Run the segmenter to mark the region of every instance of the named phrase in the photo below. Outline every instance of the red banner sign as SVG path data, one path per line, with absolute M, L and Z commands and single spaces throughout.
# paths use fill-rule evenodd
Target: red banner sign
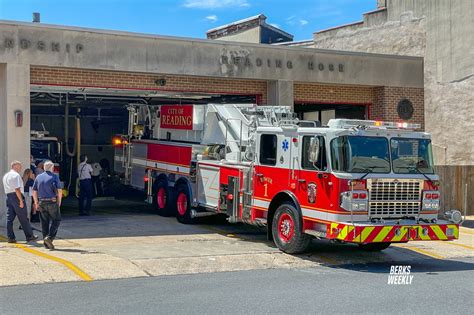
M 160 120 L 160 127 L 163 128 L 173 129 L 192 130 L 193 128 L 193 105 L 161 105 Z

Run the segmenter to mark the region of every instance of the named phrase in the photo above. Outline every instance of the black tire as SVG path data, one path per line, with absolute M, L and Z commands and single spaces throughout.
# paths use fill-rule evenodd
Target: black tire
M 385 242 L 381 243 L 373 243 L 363 244 L 359 244 L 359 248 L 365 251 L 373 252 L 380 251 L 381 251 L 388 248 L 391 244 L 390 242 L 385 243 Z
M 153 190 L 153 204 L 154 208 L 159 215 L 164 216 L 173 216 L 175 213 L 175 206 L 173 190 L 174 189 L 170 188 L 165 180 L 158 180 L 155 184 Z
M 278 207 L 274 215 L 271 228 L 272 228 L 273 240 L 277 247 L 284 252 L 290 254 L 295 254 L 307 251 L 310 245 L 312 237 L 303 232 L 302 219 L 294 204 L 290 202 L 285 202 Z
M 185 224 L 191 224 L 196 221 L 191 217 L 191 202 L 189 188 L 185 185 L 179 185 L 176 190 L 175 206 L 176 210 L 176 217 L 179 222 Z

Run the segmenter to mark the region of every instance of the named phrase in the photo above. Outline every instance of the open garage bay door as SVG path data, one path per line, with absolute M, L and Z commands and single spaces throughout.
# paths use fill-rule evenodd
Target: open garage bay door
M 55 162 L 61 178 L 71 193 L 75 193 L 76 171 L 78 160 L 78 154 L 86 154 L 92 163 L 99 163 L 101 171 L 100 178 L 111 179 L 114 150 L 112 144 L 113 135 L 127 133 L 128 113 L 126 108 L 127 104 L 146 104 L 150 105 L 173 104 L 242 103 L 257 103 L 256 95 L 225 95 L 217 94 L 139 90 L 45 86 L 31 86 L 31 127 L 32 131 L 31 152 L 37 163 L 45 159 L 50 159 Z M 96 190 L 98 194 L 110 195 L 112 193 L 105 188 L 110 186 L 100 184 Z M 80 146 L 74 148 L 79 138 Z

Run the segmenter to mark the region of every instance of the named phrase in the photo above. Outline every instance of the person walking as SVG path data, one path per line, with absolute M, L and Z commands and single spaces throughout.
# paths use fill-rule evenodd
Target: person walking
M 13 161 L 11 164 L 11 170 L 3 176 L 3 181 L 4 191 L 6 195 L 7 215 L 7 231 L 8 243 L 16 243 L 16 238 L 13 229 L 13 224 L 15 217 L 18 217 L 21 226 L 26 238 L 26 242 L 36 241 L 38 238 L 33 232 L 30 222 L 28 220 L 23 193 L 24 187 L 23 181 L 20 175 L 22 168 L 21 162 L 17 161 Z
M 54 167 L 54 163 L 50 161 L 46 161 L 44 164 L 44 172 L 36 177 L 33 186 L 33 196 L 35 209 L 40 211 L 40 218 L 41 222 L 44 246 L 52 251 L 55 248 L 53 242 L 57 234 L 61 219 L 60 209 L 62 200 L 62 186 L 59 177 L 53 173 Z
M 32 194 L 30 190 L 33 185 L 35 177 L 35 176 L 32 169 L 25 169 L 22 179 L 24 184 L 24 194 L 28 220 L 31 222 L 32 214 L 36 213 L 35 212 L 32 208 Z
M 79 216 L 89 216 L 90 214 L 93 193 L 92 176 L 93 170 L 90 164 L 87 163 L 87 155 L 81 155 L 80 160 L 81 162 L 78 167 L 78 176 L 80 184 L 79 203 Z

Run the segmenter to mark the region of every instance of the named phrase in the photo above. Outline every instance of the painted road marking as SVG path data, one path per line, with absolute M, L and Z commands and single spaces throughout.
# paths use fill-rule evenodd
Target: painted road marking
M 472 246 L 462 244 L 450 242 L 446 242 L 446 244 L 457 246 L 463 247 L 471 250 L 474 250 L 474 247 Z
M 474 235 L 474 233 L 470 232 L 472 231 L 467 231 L 463 229 L 460 229 L 460 233 L 463 234 Z
M 398 245 L 397 247 L 402 248 L 404 248 L 412 250 L 425 255 L 429 256 L 433 258 L 440 259 L 444 259 L 446 258 L 442 256 L 425 250 L 412 246 L 408 246 L 406 245 L 402 246 Z
M 75 265 L 73 263 L 61 258 L 50 255 L 21 244 L 14 243 L 13 245 L 17 248 L 19 248 L 26 252 L 30 253 L 37 256 L 54 261 L 63 265 L 72 271 L 83 280 L 86 281 L 91 281 L 93 280 L 90 276 Z M 6 237 L 0 236 L 1 241 L 2 240 L 7 241 Z

